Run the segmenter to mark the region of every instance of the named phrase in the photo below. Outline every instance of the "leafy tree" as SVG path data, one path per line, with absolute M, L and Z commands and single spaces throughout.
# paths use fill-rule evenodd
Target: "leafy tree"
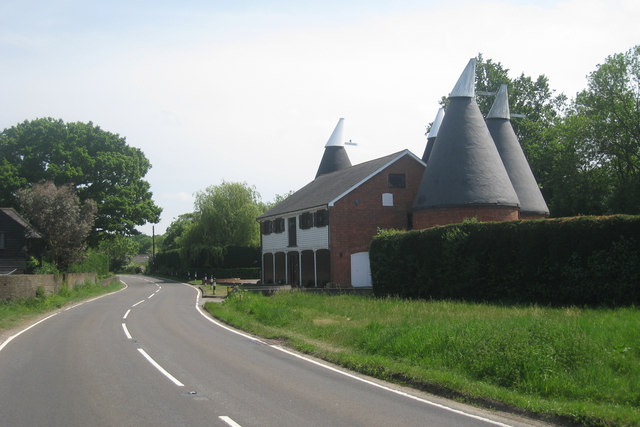
M 260 242 L 259 225 L 256 219 L 264 210 L 264 206 L 261 201 L 259 193 L 252 187 L 245 183 L 233 183 L 224 181 L 220 185 L 208 187 L 205 191 L 196 193 L 194 223 L 183 236 L 182 246 L 189 244 L 202 243 L 208 246 L 223 247 L 232 245 L 239 246 L 258 246 Z
M 108 236 L 102 240 L 100 242 L 98 247 L 100 252 L 106 253 L 109 257 L 110 269 L 112 271 L 119 271 L 129 263 L 134 256 L 138 254 L 139 250 L 139 245 L 133 237 L 129 237 L 115 234 Z
M 180 248 L 179 241 L 183 235 L 194 222 L 194 213 L 186 213 L 178 216 L 168 227 L 163 236 L 163 240 L 160 246 L 157 246 L 163 251 L 175 250 Z
M 46 244 L 46 254 L 60 269 L 66 269 L 71 263 L 81 261 L 85 248 L 85 241 L 92 229 L 96 211 L 96 204 L 90 198 L 81 203 L 72 186 L 68 184 L 57 187 L 50 181 L 43 184 L 34 184 L 32 188 L 18 190 L 17 196 L 23 215 L 43 234 Z
M 95 233 L 137 234 L 135 226 L 158 221 L 161 209 L 154 204 L 148 182 L 143 179 L 151 165 L 140 149 L 127 146 L 125 138 L 101 129 L 91 123 L 65 123 L 48 117 L 25 122 L 4 130 L 0 135 L 0 203 L 5 206 L 15 206 L 17 191 L 32 184 L 50 181 L 57 185 L 72 184 L 81 200 L 97 200 L 97 213 L 95 223 Z
M 585 153 L 583 167 L 590 170 L 596 169 L 609 178 L 610 190 L 608 205 L 611 212 L 618 213 L 640 213 L 640 46 L 636 46 L 626 52 L 611 55 L 588 76 L 588 87 L 577 95 L 571 117 L 580 124 L 582 131 L 576 135 L 579 143 Z

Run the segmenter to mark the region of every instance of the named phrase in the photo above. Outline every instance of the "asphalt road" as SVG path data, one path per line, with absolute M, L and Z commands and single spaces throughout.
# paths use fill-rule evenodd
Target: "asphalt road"
M 527 421 L 508 415 L 492 413 L 394 386 L 354 374 L 289 351 L 275 344 L 239 333 L 214 321 L 199 309 L 198 291 L 189 285 L 138 276 L 122 276 L 128 287 L 121 291 L 65 309 L 0 344 L 0 426 L 380 426 L 442 426 L 527 425 Z

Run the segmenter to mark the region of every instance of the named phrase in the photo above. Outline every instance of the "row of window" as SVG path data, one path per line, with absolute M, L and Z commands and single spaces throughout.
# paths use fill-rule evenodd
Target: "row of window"
M 309 229 L 315 227 L 326 227 L 329 223 L 329 219 L 328 210 L 324 209 L 312 213 L 308 212 L 299 215 L 298 222 L 300 229 Z M 267 220 L 261 223 L 261 231 L 263 235 L 268 235 L 274 233 L 281 233 L 285 231 L 284 222 L 284 218 L 277 218 L 273 220 Z M 290 225 L 295 223 L 290 221 Z M 289 218 L 291 219 L 295 220 L 295 218 Z

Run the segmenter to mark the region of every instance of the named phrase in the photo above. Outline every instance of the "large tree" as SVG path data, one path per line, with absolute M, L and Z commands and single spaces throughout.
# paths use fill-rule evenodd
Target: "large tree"
M 153 201 L 149 183 L 143 179 L 151 166 L 141 150 L 127 145 L 125 138 L 103 130 L 91 123 L 67 123 L 49 118 L 43 118 L 25 122 L 4 130 L 0 136 L 0 204 L 4 206 L 15 206 L 17 191 L 31 184 L 51 181 L 57 185 L 72 184 L 81 200 L 95 199 L 98 209 L 95 224 L 95 233 L 137 234 L 135 227 L 149 222 L 156 223 L 162 210 Z
M 90 199 L 81 203 L 71 185 L 55 186 L 51 181 L 43 184 L 34 184 L 32 188 L 18 190 L 17 195 L 21 211 L 43 236 L 46 244 L 45 255 L 61 269 L 65 269 L 71 264 L 81 260 L 85 249 L 85 241 L 92 229 L 97 205 Z
M 255 188 L 245 183 L 235 183 L 223 181 L 220 185 L 207 187 L 204 191 L 196 193 L 194 223 L 183 237 L 182 245 L 200 243 L 210 246 L 223 247 L 232 245 L 237 246 L 258 246 L 260 242 L 259 225 L 256 219 L 265 210 L 259 194 Z
M 588 88 L 578 94 L 569 117 L 579 125 L 569 129 L 576 134 L 576 141 L 584 152 L 583 170 L 598 170 L 600 174 L 607 177 L 610 190 L 607 203 L 610 213 L 640 213 L 640 46 L 636 46 L 626 52 L 611 55 L 588 76 Z

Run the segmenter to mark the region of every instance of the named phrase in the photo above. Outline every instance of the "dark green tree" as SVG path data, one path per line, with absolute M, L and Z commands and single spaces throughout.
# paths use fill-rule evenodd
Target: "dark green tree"
M 4 130 L 0 135 L 0 201 L 3 206 L 15 206 L 17 191 L 32 184 L 50 181 L 57 185 L 72 184 L 81 200 L 94 199 L 98 205 L 94 231 L 96 235 L 103 232 L 129 235 L 137 234 L 135 227 L 149 222 L 156 223 L 162 210 L 154 204 L 149 183 L 143 179 L 151 165 L 140 149 L 128 146 L 124 138 L 101 129 L 91 123 L 67 123 L 49 118 L 44 118 L 25 122 Z
M 65 270 L 73 263 L 81 261 L 85 250 L 85 241 L 92 229 L 97 205 L 90 199 L 81 203 L 72 186 L 68 184 L 57 187 L 50 181 L 43 184 L 34 184 L 32 188 L 18 190 L 16 196 L 20 206 L 20 210 L 43 236 L 46 244 L 45 255 L 49 260 L 57 265 L 59 269 Z

